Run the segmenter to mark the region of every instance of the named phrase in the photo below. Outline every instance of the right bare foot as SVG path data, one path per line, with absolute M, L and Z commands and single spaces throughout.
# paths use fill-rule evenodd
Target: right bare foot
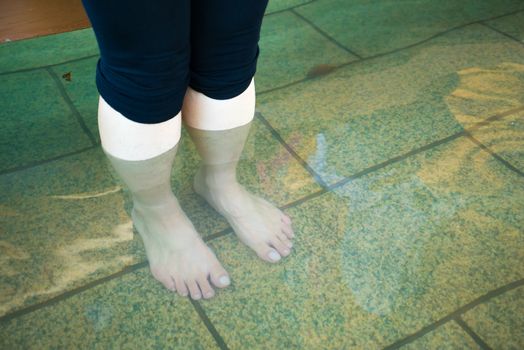
M 182 296 L 188 296 L 188 290 L 192 299 L 210 298 L 214 295 L 214 291 L 208 279 L 217 287 L 224 288 L 230 284 L 229 276 L 212 251 L 203 241 L 188 218 L 182 210 L 174 196 L 173 199 L 160 206 L 144 206 L 135 202 L 132 214 L 133 222 L 143 240 L 151 270 L 154 277 L 170 290 L 178 292 Z

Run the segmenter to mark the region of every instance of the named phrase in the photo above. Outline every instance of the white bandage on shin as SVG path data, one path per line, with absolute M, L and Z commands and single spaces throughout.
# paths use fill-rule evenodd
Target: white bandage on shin
M 103 149 L 107 152 L 114 156 L 124 160 L 143 160 L 155 157 L 171 149 L 179 142 L 181 134 L 181 111 L 174 117 L 164 122 L 153 124 L 148 124 L 140 123 L 130 120 L 114 109 L 100 96 L 98 110 L 98 123 L 100 136 Z
M 182 109 L 182 118 L 187 125 L 193 128 L 203 130 L 227 130 L 247 124 L 253 119 L 255 111 L 255 103 L 256 101 L 254 77 L 247 89 L 239 95 L 230 99 L 224 100 L 217 100 L 209 97 L 188 87 L 186 92 Z

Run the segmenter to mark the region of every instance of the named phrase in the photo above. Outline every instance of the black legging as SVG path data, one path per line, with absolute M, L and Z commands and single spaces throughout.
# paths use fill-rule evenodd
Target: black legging
M 255 72 L 259 49 L 258 44 L 262 19 L 268 0 L 83 0 L 83 4 L 93 27 L 98 43 L 101 55 L 96 72 L 96 82 L 99 93 L 109 105 L 127 118 L 137 122 L 149 124 L 163 122 L 177 115 L 181 108 L 187 85 L 213 99 L 227 99 L 237 96 L 248 87 Z

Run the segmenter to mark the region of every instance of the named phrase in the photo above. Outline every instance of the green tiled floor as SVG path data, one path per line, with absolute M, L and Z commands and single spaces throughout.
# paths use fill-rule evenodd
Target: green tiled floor
M 464 320 L 469 323 L 472 329 L 476 332 L 482 335 L 483 340 L 490 344 L 495 348 L 500 349 L 517 349 L 523 346 L 522 331 L 524 328 L 524 318 L 521 311 L 524 310 L 524 287 L 520 287 L 495 298 L 473 309 L 464 315 Z
M 408 348 L 413 349 L 523 349 L 524 228 L 524 3 L 520 1 L 414 1 L 270 0 L 261 35 L 261 51 L 257 73 L 257 112 L 238 170 L 240 180 L 253 192 L 284 208 L 293 219 L 296 236 L 292 254 L 276 265 L 264 263 L 232 234 L 225 220 L 194 194 L 190 183 L 199 163 L 195 148 L 184 130 L 173 170 L 172 185 L 189 217 L 231 275 L 232 284 L 210 300 L 192 301 L 167 292 L 149 273 L 143 246 L 130 221 L 131 196 L 110 167 L 100 147 L 97 122 L 97 92 L 93 81 L 98 50 L 91 29 L 0 45 L 0 116 L 5 124 L 0 134 L 0 349 L 33 348 L 340 349 Z M 72 80 L 61 79 L 70 71 Z

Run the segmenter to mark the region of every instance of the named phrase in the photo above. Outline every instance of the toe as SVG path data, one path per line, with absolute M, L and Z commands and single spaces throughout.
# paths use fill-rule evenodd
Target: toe
M 203 296 L 206 300 L 214 296 L 214 291 L 205 275 L 197 280 L 197 282 L 199 286 Z
M 293 245 L 292 243 L 285 234 L 281 234 L 277 236 L 285 246 L 290 249 L 294 246 Z
M 281 218 L 283 222 L 289 225 L 291 225 L 291 221 L 292 222 L 289 216 L 283 213 L 282 214 Z
M 271 263 L 277 262 L 281 259 L 281 255 L 277 251 L 267 244 L 263 243 L 259 243 L 259 244 L 253 247 L 252 247 L 260 258 L 268 262 L 273 262 Z
M 210 276 L 211 281 L 216 287 L 223 288 L 227 287 L 230 283 L 230 279 L 228 274 L 224 268 L 219 264 L 217 264 L 211 269 Z
M 165 287 L 171 291 L 176 291 L 175 284 L 175 283 L 171 277 L 166 271 L 159 269 L 151 268 L 151 272 L 155 279 L 162 283 Z
M 173 278 L 175 282 L 177 292 L 178 292 L 180 296 L 185 297 L 188 295 L 188 290 L 186 285 L 183 279 L 177 276 L 174 276 Z
M 274 238 L 274 239 L 270 241 L 270 243 L 278 252 L 281 256 L 286 256 L 290 254 L 290 249 L 277 237 Z
M 188 288 L 192 299 L 195 300 L 199 300 L 201 297 L 201 293 L 199 288 L 198 285 L 195 280 L 190 280 L 192 281 L 186 281 L 186 284 Z
M 284 223 L 281 227 L 281 231 L 290 239 L 294 237 L 294 233 L 292 228 L 291 225 L 285 224 Z

